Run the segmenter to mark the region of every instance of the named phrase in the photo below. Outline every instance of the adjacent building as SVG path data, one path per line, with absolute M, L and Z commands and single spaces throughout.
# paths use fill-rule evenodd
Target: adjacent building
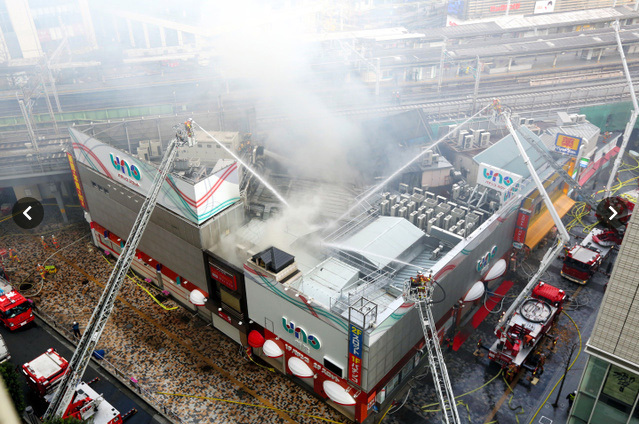
M 639 423 L 639 409 L 637 405 L 639 398 L 639 352 L 636 347 L 639 334 L 639 279 L 637 272 L 639 264 L 639 214 L 635 213 L 631 218 L 603 299 L 591 337 L 586 343 L 585 352 L 590 355 L 581 379 L 574 404 L 570 412 L 569 424 L 592 423 Z

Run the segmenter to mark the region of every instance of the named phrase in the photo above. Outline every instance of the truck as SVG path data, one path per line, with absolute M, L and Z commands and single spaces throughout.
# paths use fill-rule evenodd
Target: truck
M 488 350 L 488 358 L 507 370 L 507 375 L 512 377 L 523 367 L 531 371 L 535 374 L 540 375 L 543 368 L 543 360 L 537 356 L 532 355 L 542 338 L 546 335 L 558 318 L 562 310 L 566 295 L 564 291 L 544 282 L 540 281 L 533 289 L 530 295 L 522 299 L 510 316 L 505 326 L 501 327 L 496 330 L 497 339 Z
M 64 418 L 73 417 L 83 421 L 91 419 L 93 424 L 119 424 L 138 411 L 133 409 L 124 416 L 91 387 L 91 383 L 80 382 L 77 386 L 71 401 L 62 416 Z M 23 364 L 22 371 L 26 378 L 29 387 L 43 399 L 47 401 L 51 399 L 54 391 L 58 388 L 63 376 L 67 373 L 70 363 L 54 349 L 50 348 L 46 352 L 29 362 Z
M 22 371 L 26 378 L 28 386 L 41 397 L 43 398 L 53 392 L 68 368 L 68 361 L 64 358 L 54 349 L 50 348 L 46 352 L 29 362 L 22 365 Z
M 580 243 L 567 250 L 563 263 L 561 273 L 562 277 L 579 284 L 586 284 L 609 255 L 615 245 L 621 241 L 618 234 L 613 230 L 605 230 L 601 228 L 593 228 L 588 234 Z
M 34 317 L 31 305 L 27 299 L 14 289 L 4 277 L 0 277 L 0 321 L 11 331 L 21 328 L 30 322 L 34 320 Z

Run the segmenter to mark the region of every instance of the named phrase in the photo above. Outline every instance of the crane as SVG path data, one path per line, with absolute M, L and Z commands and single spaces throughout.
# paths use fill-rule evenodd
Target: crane
M 503 327 L 514 310 L 520 303 L 531 291 L 537 283 L 541 276 L 548 268 L 552 262 L 559 254 L 562 250 L 564 246 L 570 242 L 570 237 L 540 179 L 519 138 L 518 134 L 515 130 L 510 119 L 510 111 L 505 107 L 501 112 L 501 116 L 505 122 L 507 128 L 514 140 L 521 156 L 530 173 L 537 188 L 558 230 L 559 236 L 558 243 L 546 252 L 541 261 L 537 271 L 506 312 L 502 316 L 497 325 L 497 329 Z
M 103 292 L 69 364 L 67 372 L 60 383 L 43 418 L 60 417 L 66 412 L 89 362 L 93 352 L 111 314 L 117 296 L 130 267 L 137 247 L 148 224 L 156 204 L 159 193 L 177 154 L 177 148 L 186 144 L 192 147 L 196 142 L 190 129 L 187 125 L 182 124 L 174 127 L 176 134 L 175 138 L 170 141 L 152 183 L 150 191 L 141 208 L 133 225 L 127 241 L 115 265 Z
M 403 296 L 405 301 L 414 302 L 418 309 L 422 324 L 429 361 L 429 365 L 438 397 L 445 424 L 457 424 L 461 423 L 454 395 L 445 363 L 440 348 L 439 341 L 431 308 L 432 302 L 432 296 L 434 289 L 434 280 L 429 277 L 422 287 L 413 287 L 410 281 L 404 282 Z
M 629 141 L 633 129 L 638 116 L 639 116 L 639 106 L 630 74 L 624 52 L 619 32 L 619 20 L 616 20 L 613 25 L 615 32 L 618 48 L 622 61 L 624 72 L 628 84 L 634 110 L 631 113 L 630 119 L 625 128 L 623 135 L 623 141 L 614 163 L 609 178 L 605 187 L 604 198 L 609 197 L 613 182 L 616 177 L 617 172 L 623 158 L 624 153 Z

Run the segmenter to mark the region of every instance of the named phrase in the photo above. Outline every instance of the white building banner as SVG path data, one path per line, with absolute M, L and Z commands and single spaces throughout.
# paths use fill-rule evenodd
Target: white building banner
M 237 163 L 233 161 L 231 165 L 196 183 L 190 182 L 175 175 L 169 174 L 165 180 L 158 198 L 158 204 L 191 221 L 200 224 L 239 200 L 239 179 Z M 74 129 L 70 129 L 74 155 L 77 161 L 87 166 L 91 169 L 145 196 L 149 193 L 154 178 L 158 171 L 156 167 L 88 135 Z
M 509 191 L 522 179 L 521 175 L 492 166 L 481 162 L 478 168 L 477 183 L 484 186 L 497 190 L 502 193 Z
M 554 11 L 556 0 L 540 0 L 535 2 L 535 5 L 534 14 L 546 13 L 550 13 Z

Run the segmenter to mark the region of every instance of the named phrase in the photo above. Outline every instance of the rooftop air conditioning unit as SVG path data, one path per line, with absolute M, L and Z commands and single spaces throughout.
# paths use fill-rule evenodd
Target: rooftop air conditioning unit
M 469 149 L 473 146 L 472 145 L 474 139 L 473 135 L 465 135 L 463 145 L 463 149 Z
M 452 198 L 454 199 L 458 199 L 461 188 L 458 184 L 453 184 L 452 187 Z
M 481 134 L 480 145 L 481 147 L 485 147 L 488 146 L 490 139 L 491 133 L 489 132 L 485 132 Z
M 407 193 L 408 191 L 408 185 L 404 183 L 400 183 L 399 186 L 399 192 L 402 193 Z
M 577 121 L 578 123 L 582 123 L 586 122 L 586 115 L 582 114 L 578 114 L 577 117 Z
M 466 130 L 461 130 L 463 131 L 459 131 L 457 141 L 458 139 L 458 147 L 459 147 L 463 148 L 465 140 L 465 137 L 470 133 Z
M 526 124 L 531 125 L 534 123 L 534 119 L 533 118 L 529 118 L 526 120 Z
M 162 146 L 160 141 L 158 140 L 154 140 L 150 142 L 150 148 L 151 156 L 157 157 L 158 156 L 162 156 Z
M 573 123 L 577 123 L 577 114 L 571 114 L 570 117 L 571 122 Z
M 518 120 L 519 125 L 525 125 L 526 123 L 526 118 L 519 118 L 519 122 Z

